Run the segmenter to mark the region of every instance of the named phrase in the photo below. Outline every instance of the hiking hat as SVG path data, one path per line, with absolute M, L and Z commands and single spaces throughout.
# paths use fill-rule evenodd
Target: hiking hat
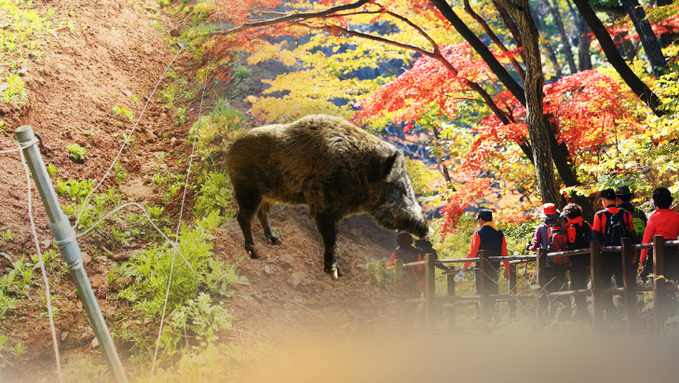
M 559 217 L 560 213 L 559 211 L 553 203 L 547 203 L 543 205 L 543 211 L 541 215 L 541 218 L 555 218 Z
M 625 186 L 620 186 L 615 189 L 615 195 L 618 196 L 625 196 L 632 195 L 632 193 L 629 188 L 628 186 L 624 185 Z
M 476 219 L 482 219 L 487 222 L 491 222 L 492 220 L 492 211 L 487 209 L 481 209 L 477 212 Z

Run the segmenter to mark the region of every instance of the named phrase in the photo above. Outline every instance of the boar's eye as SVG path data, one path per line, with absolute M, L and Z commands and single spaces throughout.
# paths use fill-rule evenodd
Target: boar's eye
M 400 180 L 396 182 L 395 187 L 399 193 L 404 194 L 406 194 L 406 189 L 405 184 L 401 181 Z

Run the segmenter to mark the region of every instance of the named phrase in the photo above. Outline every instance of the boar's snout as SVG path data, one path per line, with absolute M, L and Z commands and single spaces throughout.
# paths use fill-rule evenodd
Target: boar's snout
M 386 229 L 397 231 L 404 231 L 421 238 L 429 235 L 430 229 L 426 222 L 418 205 L 416 206 L 415 211 L 411 211 L 398 208 L 392 205 L 386 205 L 376 211 L 374 215 L 375 220 Z
M 423 238 L 431 234 L 432 231 L 430 227 L 429 227 L 424 219 L 421 220 L 421 221 L 417 223 L 415 230 L 415 232 L 411 233 L 419 237 L 419 238 Z

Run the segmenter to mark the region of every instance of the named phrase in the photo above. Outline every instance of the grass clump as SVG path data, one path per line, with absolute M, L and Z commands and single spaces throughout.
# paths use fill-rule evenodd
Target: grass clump
M 75 143 L 73 144 L 68 144 L 67 149 L 69 154 L 69 158 L 73 161 L 77 163 L 83 163 L 85 159 L 86 155 L 86 149 L 81 146 L 81 145 Z
M 194 207 L 194 211 L 200 216 L 204 216 L 211 212 L 215 211 L 221 216 L 227 218 L 233 218 L 235 215 L 235 210 L 232 205 L 232 187 L 226 174 L 222 172 L 212 171 L 208 172 L 204 172 L 202 177 L 204 180 L 197 196 Z
M 137 252 L 131 260 L 123 264 L 120 268 L 109 273 L 110 284 L 115 284 L 116 280 L 127 279 L 130 283 L 119 290 L 118 297 L 131 303 L 134 318 L 124 323 L 118 335 L 127 343 L 137 348 L 141 357 L 145 356 L 155 346 L 150 343 L 153 338 L 139 335 L 149 329 L 140 326 L 139 324 L 149 320 L 153 323 L 157 323 L 163 310 L 167 294 L 167 308 L 169 324 L 162 329 L 161 342 L 164 358 L 174 359 L 190 350 L 204 348 L 216 341 L 220 333 L 231 328 L 231 324 L 235 319 L 222 304 L 216 302 L 214 297 L 224 297 L 232 295 L 231 287 L 235 284 L 247 283 L 247 279 L 239 275 L 236 270 L 237 265 L 225 263 L 214 257 L 211 234 L 221 222 L 221 218 L 216 212 L 212 212 L 193 229 L 183 229 L 177 246 L 181 254 L 175 252 L 174 248 L 168 244 L 157 245 Z M 172 281 L 168 291 L 168 284 L 171 276 Z
M 235 283 L 245 283 L 245 279 L 237 274 L 235 265 L 226 264 L 214 258 L 212 242 L 213 236 L 203 228 L 214 228 L 214 223 L 189 230 L 183 229 L 177 246 L 181 254 L 175 254 L 174 248 L 166 244 L 140 251 L 128 262 L 123 265 L 117 273 L 122 277 L 131 277 L 136 282 L 120 291 L 119 297 L 132 302 L 135 310 L 150 318 L 160 315 L 163 307 L 169 278 L 172 272 L 172 285 L 167 299 L 169 311 L 175 310 L 198 296 L 201 291 L 223 296 L 230 295 L 229 287 Z

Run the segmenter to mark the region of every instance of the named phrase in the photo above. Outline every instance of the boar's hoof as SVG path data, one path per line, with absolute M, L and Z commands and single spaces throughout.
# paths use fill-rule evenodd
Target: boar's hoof
M 273 245 L 282 245 L 282 241 L 279 236 L 273 235 L 269 238 L 268 239 L 269 243 Z
M 338 266 L 336 262 L 333 266 L 324 270 L 326 273 L 331 275 L 333 279 L 337 279 L 342 276 L 344 275 L 344 274 Z
M 245 247 L 248 254 L 251 259 L 256 259 L 260 258 L 257 251 L 255 250 L 254 246 L 247 246 Z

